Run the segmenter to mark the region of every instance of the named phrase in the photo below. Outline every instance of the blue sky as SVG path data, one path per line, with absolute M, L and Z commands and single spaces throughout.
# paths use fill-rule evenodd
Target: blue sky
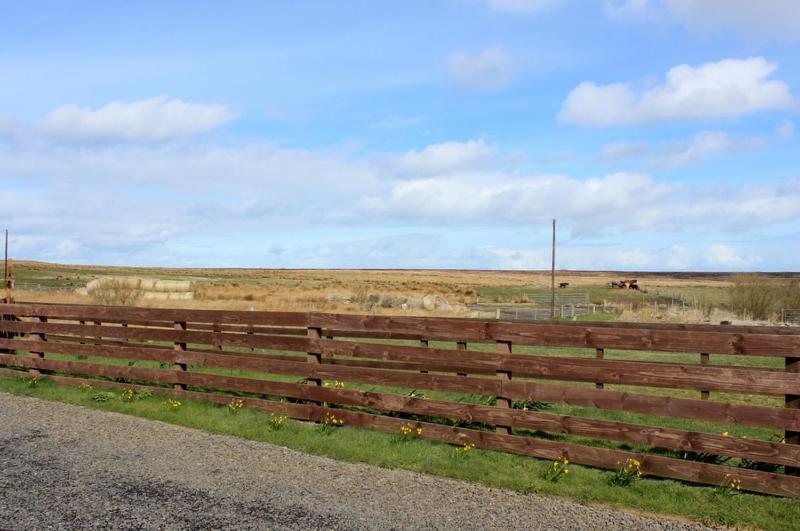
M 541 269 L 549 266 L 549 219 L 559 220 L 558 267 L 576 269 L 696 270 L 798 270 L 800 262 L 800 159 L 796 124 L 800 107 L 800 8 L 795 0 L 433 0 L 414 2 L 12 2 L 0 6 L 0 222 L 10 229 L 14 257 L 49 261 L 133 265 L 287 267 L 399 267 Z

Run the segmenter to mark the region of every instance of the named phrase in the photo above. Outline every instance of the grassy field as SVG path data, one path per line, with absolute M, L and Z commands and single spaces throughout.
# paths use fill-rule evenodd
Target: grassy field
M 626 488 L 612 487 L 607 483 L 611 473 L 576 466 L 570 476 L 554 484 L 541 478 L 550 462 L 476 449 L 467 460 L 453 460 L 453 447 L 421 440 L 398 445 L 387 435 L 346 427 L 325 438 L 307 424 L 291 422 L 285 430 L 266 431 L 267 416 L 250 410 L 234 416 L 217 406 L 189 401 L 177 411 L 169 411 L 157 397 L 129 403 L 118 398 L 99 403 L 88 393 L 56 386 L 46 380 L 34 387 L 2 377 L 0 389 L 159 419 L 212 431 L 266 441 L 341 459 L 367 462 L 466 479 L 527 492 L 539 492 L 639 510 L 688 517 L 705 523 L 780 529 L 800 528 L 800 502 L 769 497 L 730 493 L 726 490 L 648 479 Z M 135 303 L 144 306 L 341 312 L 422 315 L 468 316 L 470 303 L 531 306 L 529 298 L 548 293 L 549 274 L 543 272 L 288 270 L 115 268 L 22 263 L 15 267 L 16 282 L 73 288 L 84 286 L 92 279 L 111 275 L 193 281 L 194 300 L 142 300 Z M 687 275 L 592 272 L 559 272 L 555 281 L 571 283 L 558 294 L 586 293 L 593 303 L 616 305 L 614 312 L 580 316 L 575 319 L 640 321 L 713 322 L 723 319 L 739 322 L 726 308 L 730 277 L 722 274 Z M 544 412 L 658 426 L 766 440 L 781 436 L 770 430 L 549 403 L 535 406 Z M 700 364 L 698 354 L 664 353 L 606 350 L 605 359 Z M 654 450 L 642 445 L 518 430 L 518 434 L 641 452 Z M 52 302 L 97 303 L 92 297 L 71 292 L 18 291 L 17 300 Z M 710 364 L 783 369 L 783 359 L 713 355 Z M 712 400 L 781 407 L 783 397 L 711 392 Z M 517 354 L 595 357 L 594 349 L 517 347 Z M 699 391 L 607 385 L 607 389 L 697 399 Z M 248 371 L 194 367 L 190 370 L 291 382 L 299 378 Z M 426 397 L 460 402 L 485 403 L 488 397 L 424 391 Z M 450 308 L 399 307 L 398 301 L 420 301 L 427 296 L 446 300 Z M 636 277 L 647 292 L 609 289 L 608 280 Z M 405 394 L 412 390 L 347 382 L 348 389 Z M 84 361 L 158 368 L 159 363 L 83 357 Z M 690 302 L 690 308 L 663 301 L 681 297 Z M 48 354 L 51 359 L 79 360 L 76 356 Z M 431 342 L 431 347 L 456 348 L 454 343 Z M 494 345 L 470 344 L 470 349 L 494 349 Z M 680 452 L 656 450 L 660 454 L 681 458 Z M 263 349 L 264 354 L 298 354 Z M 726 464 L 738 466 L 735 458 Z
M 78 303 L 115 303 L 115 300 L 95 300 L 90 296 L 77 294 L 73 290 L 83 287 L 93 279 L 104 277 L 128 277 L 192 281 L 193 300 L 169 300 L 139 299 L 136 304 L 145 306 L 334 312 L 392 314 L 474 316 L 470 305 L 503 305 L 521 309 L 533 307 L 532 298 L 549 295 L 550 273 L 538 271 L 390 270 L 275 270 L 253 269 L 174 269 L 63 265 L 23 261 L 15 264 L 14 277 L 19 286 L 42 286 L 43 289 L 17 291 L 16 299 L 30 301 Z M 695 274 L 557 271 L 556 282 L 569 282 L 569 288 L 558 290 L 557 296 L 585 294 L 591 303 L 598 306 L 609 305 L 609 315 L 594 318 L 630 321 L 696 322 L 740 321 L 727 308 L 731 275 L 715 273 Z M 637 277 L 642 291 L 610 289 L 609 281 Z M 772 280 L 787 281 L 800 275 L 774 273 Z M 62 288 L 68 291 L 44 291 L 43 288 Z
M 566 497 L 588 504 L 599 504 L 641 512 L 683 517 L 710 525 L 718 525 L 768 529 L 798 529 L 800 525 L 800 505 L 797 501 L 766 496 L 729 492 L 723 489 L 693 486 L 669 480 L 643 479 L 624 487 L 611 485 L 609 481 L 613 473 L 568 464 L 570 473 L 555 483 L 543 478 L 551 462 L 478 449 L 459 456 L 453 446 L 422 440 L 399 441 L 396 436 L 344 426 L 325 436 L 313 424 L 289 421 L 281 429 L 272 429 L 269 415 L 248 409 L 232 414 L 227 407 L 186 399 L 177 410 L 165 405 L 165 399 L 156 395 L 133 401 L 124 401 L 119 393 L 106 394 L 105 401 L 97 400 L 100 390 L 65 388 L 43 380 L 33 387 L 16 378 L 0 377 L 0 391 L 139 416 L 208 431 L 276 444 L 342 460 L 364 462 L 386 467 L 399 468 L 471 481 L 528 493 L 537 493 Z

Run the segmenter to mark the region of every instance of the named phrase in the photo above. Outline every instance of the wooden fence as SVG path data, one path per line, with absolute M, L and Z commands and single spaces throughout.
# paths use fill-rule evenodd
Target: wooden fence
M 422 429 L 422 437 L 554 460 L 564 457 L 577 464 L 616 470 L 628 459 L 640 460 L 642 474 L 715 485 L 737 478 L 743 489 L 784 496 L 800 496 L 800 332 L 789 328 L 611 323 L 543 322 L 325 314 L 196 310 L 22 303 L 0 305 L 0 374 L 26 377 L 41 374 L 63 384 L 126 388 L 143 386 L 162 393 L 226 403 L 234 396 L 242 397 L 246 406 L 317 422 L 330 412 L 350 425 L 397 433 L 406 422 Z M 784 434 L 784 441 L 724 435 L 718 428 L 723 425 L 764 428 Z M 675 358 L 667 353 L 692 353 L 697 363 L 621 360 L 625 351 L 647 351 L 666 360 Z M 734 355 L 776 361 L 782 366 L 775 368 L 710 363 L 712 355 L 715 361 Z M 660 426 L 659 416 L 713 424 L 694 430 Z M 544 402 L 572 408 L 568 415 L 522 407 L 522 401 Z M 447 400 L 442 392 L 484 397 L 482 404 Z M 594 408 L 619 412 L 624 421 L 592 418 Z M 738 395 L 773 397 L 770 405 L 756 405 Z M 345 382 L 346 388 L 322 385 L 327 379 Z M 591 357 L 580 357 L 578 349 L 590 349 Z M 252 376 L 232 375 L 231 370 L 251 372 Z M 631 422 L 628 413 L 643 414 Z M 573 347 L 568 353 L 553 347 Z

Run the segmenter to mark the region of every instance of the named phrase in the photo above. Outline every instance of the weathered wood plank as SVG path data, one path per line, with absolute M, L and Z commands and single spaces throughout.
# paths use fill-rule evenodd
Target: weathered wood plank
M 677 459 L 647 454 L 643 454 L 521 436 L 445 426 L 426 422 L 416 422 L 415 427 L 421 428 L 421 437 L 457 444 L 472 443 L 479 447 L 552 460 L 568 457 L 573 463 L 609 469 L 615 469 L 628 459 L 639 460 L 643 474 L 682 480 L 717 486 L 731 476 L 741 480 L 742 489 L 784 496 L 800 497 L 800 478 L 790 476 Z M 299 419 L 320 421 L 325 414 L 333 414 L 344 420 L 345 426 L 369 428 L 391 433 L 397 432 L 407 421 L 403 419 L 304 404 L 292 404 L 248 398 L 242 400 L 250 407 L 255 407 L 271 412 L 279 412 Z M 210 399 L 218 403 L 224 403 L 225 398 L 213 394 L 179 390 L 166 391 L 172 395 L 201 399 Z
M 116 306 L 28 303 L 19 303 L 15 304 L 0 304 L 0 313 L 7 313 L 11 315 L 25 315 L 72 319 L 97 320 L 118 319 L 130 322 L 143 321 L 162 321 L 169 322 L 182 321 L 203 323 L 256 324 L 305 327 L 307 323 L 306 314 L 301 312 L 259 312 L 224 310 L 165 309 L 124 306 Z
M 313 365 L 302 361 L 287 361 L 270 357 L 241 353 L 217 353 L 210 351 L 190 351 L 175 353 L 172 361 L 208 367 L 227 368 L 258 371 L 322 380 L 335 380 L 418 389 L 458 392 L 516 399 L 564 403 L 576 406 L 625 411 L 658 416 L 667 416 L 731 424 L 740 424 L 800 432 L 800 409 L 779 408 L 651 395 L 514 380 L 507 381 L 481 378 L 341 366 L 326 363 Z M 154 354 L 148 348 L 145 352 L 134 350 L 124 354 L 119 347 L 111 349 L 115 356 L 133 357 L 137 355 L 148 356 Z M 0 356 L 0 364 L 13 363 L 14 356 Z
M 783 395 L 788 394 L 800 394 L 800 379 L 784 371 L 767 369 L 669 364 L 661 363 L 522 355 L 509 356 L 504 354 L 461 350 L 429 349 L 418 347 L 350 342 L 286 336 L 270 336 L 177 330 L 30 322 L 8 322 L 6 329 L 22 333 L 70 334 L 82 336 L 110 337 L 141 340 L 170 341 L 177 343 L 201 343 L 226 346 L 270 348 L 300 351 L 318 351 L 325 354 L 424 363 L 428 370 L 465 374 L 464 370 L 485 374 L 494 374 L 498 371 L 513 372 L 521 377 L 529 377 L 590 382 L 600 378 L 603 382 L 629 385 Z

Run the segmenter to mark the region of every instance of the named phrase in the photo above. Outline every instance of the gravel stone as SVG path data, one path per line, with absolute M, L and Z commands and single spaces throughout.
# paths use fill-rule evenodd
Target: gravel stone
M 0 393 L 0 528 L 21 529 L 395 529 L 617 529 L 682 530 L 707 528 L 683 521 L 651 518 L 538 495 L 527 495 L 429 475 L 338 461 L 264 443 L 213 434 L 145 419 L 81 407 Z

